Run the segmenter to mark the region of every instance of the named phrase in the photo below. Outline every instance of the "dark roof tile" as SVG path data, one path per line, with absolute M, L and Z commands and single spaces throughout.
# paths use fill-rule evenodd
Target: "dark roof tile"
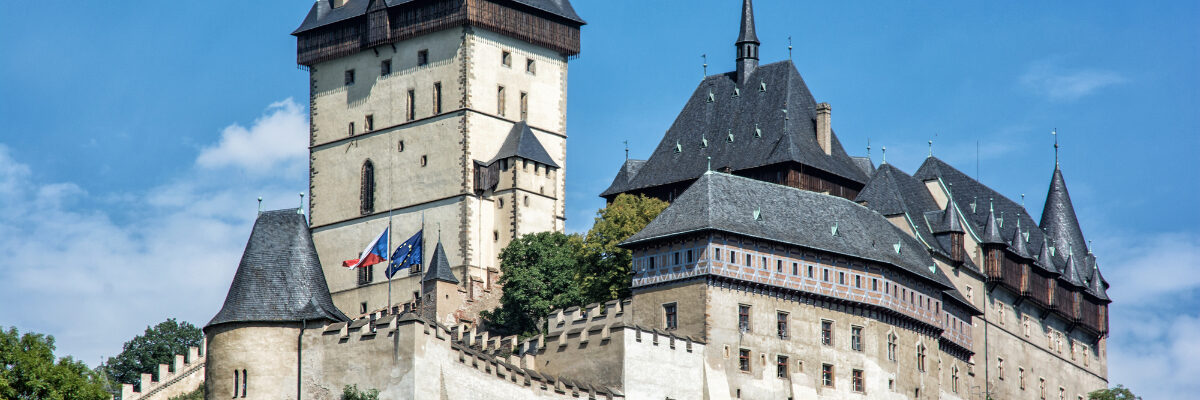
M 451 270 L 447 256 L 440 240 L 439 240 L 436 246 L 427 271 L 421 281 L 424 282 L 439 280 L 456 284 L 460 283 Z
M 501 159 L 512 157 L 518 157 L 533 161 L 556 168 L 561 168 L 551 157 L 543 145 L 536 137 L 528 125 L 525 121 L 520 121 L 513 126 L 497 154 L 489 164 Z
M 344 6 L 333 8 L 329 0 L 317 0 L 301 24 L 292 34 L 297 35 L 318 28 L 365 15 L 372 0 L 347 0 Z M 564 19 L 574 25 L 582 25 L 586 23 L 575 11 L 569 0 L 495 0 L 494 2 L 506 5 L 515 5 L 519 8 L 531 9 L 557 18 Z M 417 1 L 415 0 L 384 0 L 388 8 L 400 6 Z

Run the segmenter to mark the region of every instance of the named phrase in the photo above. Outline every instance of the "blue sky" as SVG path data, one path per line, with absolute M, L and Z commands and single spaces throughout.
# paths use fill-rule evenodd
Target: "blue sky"
M 219 309 L 261 195 L 268 207 L 292 207 L 306 188 L 307 73 L 295 67 L 295 40 L 290 35 L 312 2 L 259 0 L 240 2 L 15 2 L 0 17 L 0 174 L 0 325 L 54 334 L 61 351 L 94 365 L 148 325 L 173 316 L 202 325 Z M 832 103 L 834 129 L 850 154 L 864 155 L 869 138 L 876 163 L 886 145 L 888 162 L 913 173 L 933 141 L 935 155 L 974 175 L 1014 200 L 1025 194 L 1030 213 L 1039 215 L 1053 166 L 1051 129 L 1060 132 L 1062 166 L 1079 216 L 1113 290 L 1113 334 L 1108 351 L 1112 381 L 1126 384 L 1148 398 L 1173 398 L 1200 390 L 1200 343 L 1186 337 L 1200 330 L 1200 215 L 1192 205 L 1200 192 L 1200 73 L 1200 2 L 807 2 L 758 0 L 756 10 L 763 63 L 788 59 L 788 36 L 792 37 L 792 58 L 817 99 Z M 707 54 L 709 73 L 732 70 L 739 1 L 574 1 L 585 20 L 582 57 L 571 61 L 568 121 L 568 230 L 587 230 L 605 188 L 623 159 L 623 140 L 635 159 L 648 156 L 702 76 L 702 54 Z

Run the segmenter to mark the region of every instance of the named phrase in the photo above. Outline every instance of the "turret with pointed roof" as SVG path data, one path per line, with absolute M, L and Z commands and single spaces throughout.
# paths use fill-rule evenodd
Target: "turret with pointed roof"
M 756 34 L 752 1 L 750 0 L 744 0 L 742 7 L 739 35 L 735 45 L 737 48 L 737 78 L 739 83 L 744 83 L 757 67 L 758 63 L 758 47 L 760 43 Z
M 1052 245 L 1059 250 L 1066 248 L 1070 251 L 1070 254 L 1057 255 L 1061 258 L 1076 257 L 1077 261 L 1086 259 L 1088 250 L 1065 183 L 1061 169 L 1056 165 L 1052 177 L 1040 223 L 1041 228 L 1049 237 Z

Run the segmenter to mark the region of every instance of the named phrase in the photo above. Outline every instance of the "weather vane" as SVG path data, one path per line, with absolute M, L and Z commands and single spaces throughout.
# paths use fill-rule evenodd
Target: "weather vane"
M 704 73 L 703 77 L 707 77 L 707 58 L 706 54 L 702 54 L 703 65 L 702 65 Z

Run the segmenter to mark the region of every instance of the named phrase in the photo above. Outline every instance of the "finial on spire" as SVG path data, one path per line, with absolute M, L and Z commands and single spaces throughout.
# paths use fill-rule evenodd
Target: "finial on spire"
M 627 162 L 629 159 L 629 151 L 628 140 L 624 140 L 626 141 L 623 141 L 624 144 L 625 158 Z
M 1054 138 L 1055 163 L 1056 169 L 1059 165 L 1059 158 L 1058 154 L 1059 146 L 1057 136 L 1056 128 L 1055 127 L 1052 131 L 1052 135 Z
M 868 159 L 870 157 L 871 147 L 870 142 L 870 138 L 867 138 L 867 145 L 866 149 L 867 151 L 867 155 Z
M 790 36 L 788 36 L 788 48 L 789 60 L 793 59 L 792 58 L 792 52 L 793 48 L 792 43 L 792 37 Z
M 258 214 L 261 214 L 263 210 L 262 209 L 262 203 L 263 199 L 260 195 L 257 199 L 258 203 L 258 208 L 257 210 Z
M 989 198 L 989 213 L 995 214 L 994 213 L 994 198 Z
M 703 77 L 707 77 L 707 56 L 706 54 L 702 54 L 702 58 L 703 62 L 702 66 L 703 70 Z
M 1021 205 L 1023 209 L 1025 206 L 1025 194 L 1023 193 L 1020 195 L 1021 199 Z
M 711 156 L 707 157 L 706 156 L 707 162 L 707 171 L 711 172 L 712 171 L 711 164 Z
M 886 146 L 882 146 L 881 149 L 882 155 L 882 159 L 881 164 L 885 164 L 887 163 L 886 158 Z
M 932 152 L 933 140 L 929 140 L 928 143 L 928 149 L 929 147 L 928 153 L 928 157 L 932 157 Z
M 305 193 L 300 191 L 299 195 L 300 203 L 299 201 L 299 206 L 297 212 L 298 214 L 303 215 L 304 215 L 304 201 Z

